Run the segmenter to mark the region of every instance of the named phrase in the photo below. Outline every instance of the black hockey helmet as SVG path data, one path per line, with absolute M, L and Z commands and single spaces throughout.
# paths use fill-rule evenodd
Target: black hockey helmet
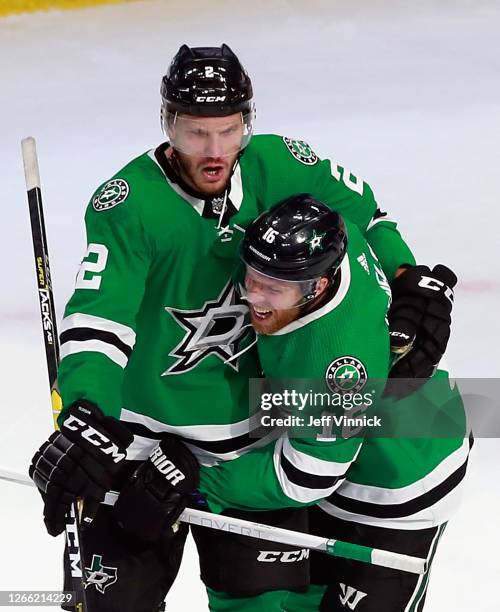
M 224 116 L 239 112 L 246 113 L 253 112 L 253 93 L 251 81 L 235 53 L 225 43 L 220 47 L 190 47 L 184 43 L 174 57 L 167 74 L 163 77 L 161 85 L 162 107 L 162 117 L 167 112 L 207 116 Z
M 247 228 L 240 252 L 244 263 L 260 273 L 277 279 L 289 281 L 301 281 L 317 279 L 322 276 L 333 278 L 345 255 L 347 247 L 347 232 L 343 219 L 339 214 L 308 194 L 299 194 L 288 198 L 262 214 Z

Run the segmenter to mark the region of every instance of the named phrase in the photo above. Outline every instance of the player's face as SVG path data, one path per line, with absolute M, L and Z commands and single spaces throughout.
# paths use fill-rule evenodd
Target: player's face
M 181 162 L 181 167 L 186 181 L 199 192 L 209 195 L 221 192 L 225 187 L 230 177 L 231 172 L 244 140 L 245 126 L 240 112 L 229 116 L 221 117 L 197 117 L 179 114 L 175 117 L 175 122 L 168 131 L 171 142 Z
M 267 277 L 246 266 L 245 286 L 252 325 L 257 332 L 263 334 L 272 334 L 297 318 L 300 313 L 300 309 L 297 305 L 301 303 L 304 297 L 299 283 L 283 281 Z

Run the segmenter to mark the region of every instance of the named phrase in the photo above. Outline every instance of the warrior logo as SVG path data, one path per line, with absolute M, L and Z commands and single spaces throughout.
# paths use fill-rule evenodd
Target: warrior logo
M 102 556 L 100 555 L 94 554 L 92 558 L 91 567 L 89 568 L 85 568 L 86 572 L 86 586 L 94 585 L 101 594 L 104 594 L 105 589 L 109 586 L 117 582 L 117 568 L 102 565 Z
M 340 584 L 341 592 L 343 594 L 339 594 L 339 598 L 343 607 L 347 606 L 350 610 L 354 610 L 358 604 L 367 594 L 343 583 L 338 583 Z
M 248 317 L 248 308 L 236 291 L 233 283 L 229 281 L 216 300 L 206 302 L 200 310 L 181 310 L 168 307 L 164 308 L 186 332 L 182 340 L 169 355 L 178 358 L 176 362 L 161 375 L 180 374 L 195 368 L 202 360 L 210 355 L 215 355 L 225 362 L 238 372 L 239 358 L 234 358 L 240 351 L 240 346 L 244 340 L 250 338 L 253 333 Z

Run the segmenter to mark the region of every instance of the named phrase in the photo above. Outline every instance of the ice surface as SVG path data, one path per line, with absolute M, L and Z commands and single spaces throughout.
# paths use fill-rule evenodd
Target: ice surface
M 500 292 L 498 262 L 500 102 L 499 59 L 500 5 L 495 1 L 361 1 L 350 3 L 335 1 L 255 0 L 251 3 L 160 0 L 76 11 L 13 16 L 0 20 L 0 72 L 2 79 L 0 105 L 0 151 L 2 219 L 0 230 L 2 281 L 0 313 L 2 408 L 0 415 L 0 467 L 24 471 L 34 449 L 50 431 L 51 423 L 19 141 L 28 134 L 37 137 L 50 254 L 59 315 L 71 291 L 75 271 L 84 250 L 82 212 L 93 189 L 133 157 L 160 142 L 158 82 L 179 44 L 230 44 L 239 54 L 253 77 L 258 113 L 258 132 L 278 132 L 307 140 L 322 155 L 335 158 L 371 183 L 382 206 L 395 216 L 421 262 L 450 264 L 459 275 L 453 334 L 447 358 L 456 376 L 499 377 L 499 321 L 497 311 Z M 428 597 L 427 612 L 489 611 L 497 608 L 497 584 L 499 576 L 500 446 L 498 440 L 478 441 L 474 450 L 463 507 L 449 526 L 437 554 Z M 0 482 L 1 508 L 0 532 L 1 554 L 0 589 L 59 589 L 61 541 L 46 537 L 41 524 L 41 501 L 32 489 Z M 189 546 L 178 581 L 168 598 L 169 611 L 202 610 L 206 607 L 195 554 Z

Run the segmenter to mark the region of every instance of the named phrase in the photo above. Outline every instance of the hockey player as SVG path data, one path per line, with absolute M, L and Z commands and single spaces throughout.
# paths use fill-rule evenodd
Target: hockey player
M 91 198 L 85 217 L 88 246 L 76 278 L 75 291 L 65 310 L 61 335 L 61 360 L 58 381 L 64 407 L 60 417 L 61 431 L 50 436 L 33 458 L 30 472 L 43 497 L 45 525 L 52 536 L 64 529 L 64 516 L 74 498 L 84 498 L 84 514 L 94 515 L 96 504 L 112 486 L 123 491 L 115 508 L 101 505 L 83 536 L 88 581 L 87 594 L 92 610 L 150 612 L 159 608 L 178 570 L 186 529 L 170 529 L 200 483 L 216 511 L 224 508 L 226 482 L 198 473 L 229 462 L 269 443 L 275 434 L 257 440 L 255 421 L 248 417 L 248 379 L 261 373 L 255 350 L 246 350 L 253 341 L 246 308 L 231 283 L 234 261 L 245 227 L 272 203 L 298 192 L 309 191 L 355 223 L 378 255 L 387 276 L 409 278 L 407 298 L 418 285 L 412 275 L 414 258 L 391 220 L 378 210 L 371 188 L 347 170 L 328 160 L 320 160 L 305 142 L 275 135 L 253 136 L 254 110 L 252 82 L 229 47 L 192 49 L 183 44 L 162 81 L 161 122 L 169 140 L 133 160 L 97 189 Z M 415 333 L 414 348 L 400 362 L 416 376 L 431 372 L 447 338 L 449 320 L 437 318 L 440 334 L 430 333 L 422 324 L 426 306 L 414 301 L 405 310 Z M 301 513 L 280 512 L 288 498 L 279 487 L 272 490 L 272 503 L 255 487 L 243 486 L 241 503 L 232 507 L 274 511 L 260 520 L 300 529 L 303 521 Z M 288 579 L 286 567 L 281 567 L 274 585 L 303 586 L 302 577 Z M 105 584 L 93 580 L 100 567 L 110 576 Z M 258 580 L 248 591 L 258 599 Z M 165 476 L 160 468 L 168 463 L 173 469 Z
M 312 555 L 311 586 L 307 594 L 290 594 L 286 606 L 287 612 L 312 611 L 401 612 L 423 610 L 430 566 L 446 523 L 456 509 L 466 469 L 470 445 L 465 432 L 465 416 L 459 392 L 451 386 L 443 370 L 419 390 L 401 401 L 375 398 L 375 413 L 391 418 L 391 427 L 365 439 L 355 460 L 345 471 L 335 492 L 310 510 L 310 533 L 428 558 L 428 570 L 421 576 L 320 554 Z M 247 228 L 241 252 L 246 266 L 245 285 L 252 323 L 258 334 L 258 348 L 264 373 L 269 379 L 312 379 L 309 383 L 321 381 L 333 392 L 347 397 L 346 389 L 361 391 L 374 388 L 374 377 L 385 377 L 390 367 L 388 327 L 383 323 L 389 298 L 385 276 L 358 228 L 346 221 L 348 241 L 347 253 L 330 237 L 347 233 L 340 216 L 307 194 L 291 197 L 262 215 Z M 311 474 L 325 474 L 338 438 L 328 436 L 318 421 L 318 440 L 305 439 L 296 427 L 296 439 L 285 439 L 274 465 L 278 475 L 284 455 L 296 468 L 307 466 Z M 450 311 L 451 287 L 444 287 L 435 303 Z M 340 438 L 362 440 L 344 426 Z M 266 239 L 271 228 L 274 236 L 272 243 Z M 440 419 L 447 425 L 439 428 Z

